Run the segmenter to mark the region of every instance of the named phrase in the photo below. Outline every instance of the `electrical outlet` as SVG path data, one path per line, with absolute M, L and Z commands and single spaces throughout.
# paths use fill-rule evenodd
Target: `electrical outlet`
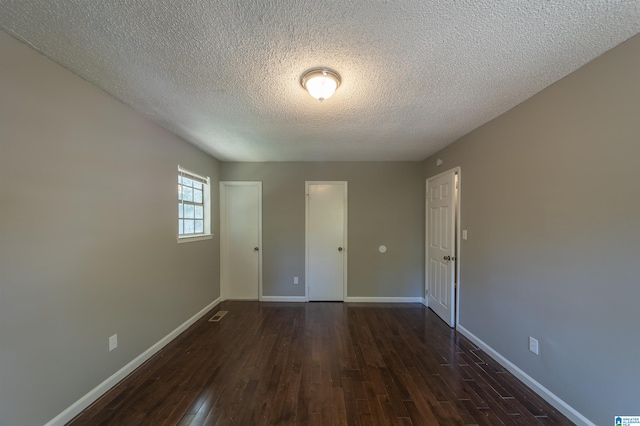
M 295 284 L 299 284 L 299 280 L 297 276 L 295 277 L 294 278 L 293 283 Z
M 538 340 L 530 336 L 529 339 L 529 350 L 537 355 L 539 354 L 539 344 Z
M 109 337 L 109 351 L 112 351 L 118 347 L 117 336 L 117 334 L 113 335 L 114 336 Z
M 467 230 L 463 230 L 462 233 L 462 238 L 463 240 L 467 240 L 468 236 Z

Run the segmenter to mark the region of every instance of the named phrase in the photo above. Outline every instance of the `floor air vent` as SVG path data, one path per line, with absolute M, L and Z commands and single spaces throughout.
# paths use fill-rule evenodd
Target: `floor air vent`
M 222 311 L 218 311 L 214 316 L 209 319 L 209 322 L 218 322 L 226 315 L 228 311 L 224 311 L 220 310 Z

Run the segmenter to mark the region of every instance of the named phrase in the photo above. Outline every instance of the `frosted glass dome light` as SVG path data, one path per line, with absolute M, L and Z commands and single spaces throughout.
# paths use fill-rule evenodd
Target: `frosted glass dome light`
M 322 102 L 322 101 L 331 97 L 339 86 L 341 82 L 340 75 L 336 72 L 327 68 L 315 68 L 304 73 L 301 78 L 301 84 L 309 93 L 312 97 Z

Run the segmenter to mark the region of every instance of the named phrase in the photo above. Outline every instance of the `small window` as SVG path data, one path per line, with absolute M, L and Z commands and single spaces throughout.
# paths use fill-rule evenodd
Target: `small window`
M 210 201 L 209 178 L 200 176 L 178 166 L 178 241 L 193 240 L 198 239 L 211 238 L 210 225 Z

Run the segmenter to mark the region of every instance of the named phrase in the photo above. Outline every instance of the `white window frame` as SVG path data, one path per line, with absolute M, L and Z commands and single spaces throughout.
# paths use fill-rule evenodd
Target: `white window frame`
M 184 219 L 185 218 L 179 218 L 178 212 L 176 212 L 176 226 L 177 242 L 180 243 L 197 241 L 211 239 L 213 236 L 211 232 L 211 191 L 210 178 L 201 176 L 178 165 L 178 178 L 187 177 L 196 181 L 200 182 L 203 186 L 202 190 L 203 194 L 203 233 L 193 234 L 179 234 L 179 220 Z M 177 206 L 184 205 L 184 203 L 180 196 L 180 180 L 178 179 L 177 194 L 178 201 Z

